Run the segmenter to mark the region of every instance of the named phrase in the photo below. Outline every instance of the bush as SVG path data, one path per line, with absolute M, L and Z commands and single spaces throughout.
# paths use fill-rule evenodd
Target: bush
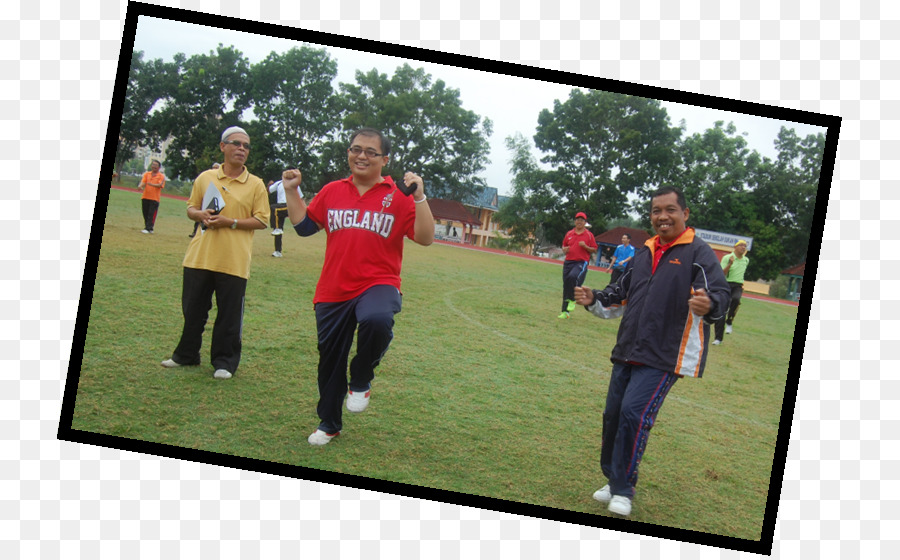
M 769 294 L 772 297 L 780 299 L 791 300 L 791 298 L 788 292 L 788 277 L 784 275 L 781 275 L 771 284 Z

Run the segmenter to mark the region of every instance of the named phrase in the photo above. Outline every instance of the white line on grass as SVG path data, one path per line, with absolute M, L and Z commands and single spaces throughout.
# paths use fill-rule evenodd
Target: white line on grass
M 465 291 L 476 290 L 481 290 L 485 288 L 473 286 L 444 293 L 444 301 L 449 309 L 471 324 L 476 325 L 490 332 L 496 336 L 514 345 L 528 350 L 557 362 L 561 362 L 577 368 L 587 367 L 582 363 L 575 362 L 542 349 L 532 343 L 525 342 L 485 324 L 456 307 L 451 300 L 452 296 Z M 700 402 L 690 400 L 670 393 L 667 398 L 692 407 L 701 409 L 727 417 L 731 419 L 759 426 L 777 429 L 777 425 L 773 426 L 769 423 L 741 416 L 725 410 L 710 406 Z M 601 374 L 609 375 L 610 371 L 597 371 Z

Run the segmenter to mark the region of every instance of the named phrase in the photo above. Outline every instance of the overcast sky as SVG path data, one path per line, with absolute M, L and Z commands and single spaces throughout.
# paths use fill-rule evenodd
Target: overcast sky
M 338 63 L 337 83 L 354 83 L 356 70 L 368 71 L 374 68 L 389 76 L 404 63 L 423 68 L 434 80 L 441 79 L 451 88 L 459 90 L 463 108 L 491 119 L 494 125 L 489 156 L 491 163 L 483 174 L 489 186 L 498 188 L 500 194 L 510 194 L 509 154 L 503 139 L 519 132 L 532 141 L 541 109 L 552 109 L 554 100 L 566 100 L 573 86 L 535 80 L 360 51 L 323 46 Z M 253 64 L 262 60 L 273 51 L 284 52 L 303 43 L 296 41 L 162 19 L 140 16 L 134 41 L 134 50 L 144 51 L 144 60 L 159 58 L 170 62 L 177 52 L 188 56 L 213 52 L 218 44 L 233 45 Z M 773 142 L 782 125 L 794 129 L 801 137 L 819 132 L 826 133 L 826 128 L 664 101 L 673 126 L 685 120 L 687 135 L 701 132 L 713 126 L 716 121 L 734 122 L 739 132 L 744 133 L 750 147 L 762 155 L 775 159 Z

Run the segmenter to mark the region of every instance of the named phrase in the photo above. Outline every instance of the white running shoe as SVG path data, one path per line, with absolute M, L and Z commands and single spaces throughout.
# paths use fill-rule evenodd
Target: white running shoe
M 165 367 L 166 368 L 171 368 L 180 367 L 184 364 L 176 363 L 173 359 L 169 358 L 161 362 L 161 366 Z
M 608 509 L 612 513 L 624 516 L 630 515 L 632 507 L 632 502 L 630 498 L 624 496 L 620 496 L 612 496 Z
M 232 373 L 224 369 L 217 369 L 214 374 L 214 378 L 219 379 L 229 379 L 232 377 Z
M 720 345 L 722 341 L 717 339 L 712 342 L 712 345 Z
M 148 234 L 151 232 L 146 229 L 144 229 L 140 232 L 144 234 Z
M 283 229 L 279 228 L 275 228 L 271 233 L 271 235 L 276 236 L 278 236 L 283 234 Z
M 329 434 L 319 429 L 318 429 L 308 437 L 308 444 L 320 446 L 325 445 L 341 433 L 339 432 Z
M 349 391 L 349 393 L 346 404 L 348 411 L 357 413 L 362 412 L 366 409 L 369 403 L 371 393 L 371 389 L 364 392 L 365 393 L 359 392 Z
M 598 490 L 593 494 L 593 498 L 598 501 L 604 503 L 608 503 L 612 498 L 609 485 L 607 485 L 602 488 Z
M 283 256 L 282 252 L 278 251 L 276 251 L 272 253 L 273 258 L 274 257 L 279 258 L 283 257 Z
M 732 325 L 730 325 L 726 324 L 725 330 L 725 334 L 732 334 Z

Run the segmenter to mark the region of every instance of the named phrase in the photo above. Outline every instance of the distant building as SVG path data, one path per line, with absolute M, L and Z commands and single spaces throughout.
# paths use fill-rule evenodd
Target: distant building
M 167 149 L 174 139 L 174 137 L 170 136 L 163 142 L 157 152 L 146 146 L 141 146 L 135 149 L 135 153 L 134 157 L 143 160 L 143 166 L 145 170 L 149 169 L 150 161 L 154 159 L 159 161 L 162 167 L 164 167 L 165 161 L 165 154 Z
M 472 244 L 472 232 L 475 227 L 481 227 L 481 222 L 460 202 L 442 199 L 431 198 L 428 202 L 435 221 L 435 235 L 436 239 Z
M 781 272 L 782 275 L 788 276 L 788 299 L 795 301 L 799 301 L 805 269 L 805 260 L 803 263 L 787 269 Z
M 498 225 L 493 222 L 493 215 L 499 210 L 498 189 L 491 187 L 486 187 L 462 203 L 468 208 L 467 209 L 475 214 L 480 224 L 472 230 L 473 244 L 480 247 L 486 247 L 491 239 L 500 236 L 500 229 Z
M 505 233 L 493 219 L 494 214 L 499 210 L 499 200 L 498 189 L 491 187 L 486 187 L 473 196 L 461 202 L 441 199 L 430 199 L 429 203 L 435 220 L 436 238 L 460 242 L 480 247 L 486 247 L 492 238 L 506 237 Z

